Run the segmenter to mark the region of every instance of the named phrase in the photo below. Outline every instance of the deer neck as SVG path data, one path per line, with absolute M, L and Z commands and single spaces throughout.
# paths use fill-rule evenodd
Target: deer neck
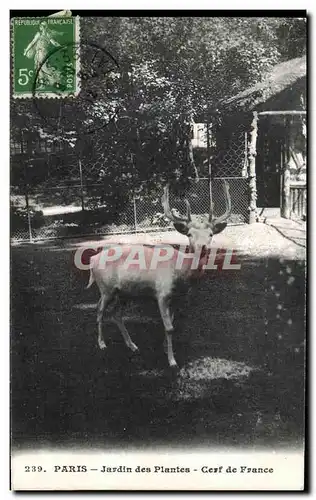
M 200 254 L 199 262 L 196 269 L 192 269 L 194 258 L 195 252 L 193 247 L 189 243 L 185 249 L 177 250 L 181 257 L 181 266 L 179 269 L 179 274 L 186 278 L 195 277 L 199 277 L 203 272 L 203 265 L 207 264 L 208 256 L 208 252 Z M 187 254 L 191 255 L 187 257 L 184 256 Z

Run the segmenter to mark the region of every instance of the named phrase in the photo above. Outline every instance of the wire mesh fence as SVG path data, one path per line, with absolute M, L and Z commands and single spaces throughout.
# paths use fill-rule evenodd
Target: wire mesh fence
M 222 131 L 218 138 L 217 143 L 213 149 L 212 160 L 211 159 L 212 167 L 212 176 L 221 178 L 245 176 L 247 175 L 248 159 L 248 136 L 244 124 L 241 123 L 236 125 L 233 130 L 229 129 L 229 132 Z
M 104 185 L 94 184 L 84 186 L 76 184 L 33 189 L 29 189 L 23 193 L 16 189 L 12 192 L 11 201 L 11 233 L 13 241 L 34 241 L 43 239 L 73 237 L 85 235 L 101 235 L 136 232 L 163 231 L 173 228 L 172 224 L 164 215 L 161 203 L 162 187 L 154 193 L 132 196 L 125 204 L 115 211 L 102 201 Z M 170 190 L 170 205 L 181 213 L 185 213 L 185 197 L 190 201 L 192 217 L 200 219 L 208 216 L 210 208 L 210 186 L 208 178 L 201 178 L 198 183 L 192 183 L 186 192 L 181 193 L 181 197 L 177 196 Z M 247 178 L 242 177 L 225 178 L 229 185 L 232 205 L 232 211 L 228 223 L 235 224 L 247 222 L 248 207 L 247 194 Z M 211 184 L 214 209 L 214 215 L 218 216 L 226 210 L 222 178 L 214 178 Z
M 135 188 L 134 193 L 122 193 L 125 185 L 120 185 L 115 195 L 112 188 L 106 184 L 105 177 L 108 165 L 104 153 L 103 143 L 97 147 L 91 143 L 91 155 L 85 154 L 82 161 L 80 154 L 68 145 L 48 142 L 43 143 L 38 138 L 23 131 L 21 143 L 11 144 L 11 225 L 11 236 L 14 241 L 34 241 L 43 239 L 71 237 L 86 235 L 101 235 L 147 231 L 169 230 L 174 227 L 164 215 L 161 204 L 162 186 L 150 191 Z M 212 151 L 196 156 L 200 172 L 205 164 L 212 175 L 211 190 L 215 217 L 225 212 L 225 200 L 221 179 L 226 178 L 229 185 L 232 205 L 232 212 L 229 220 L 230 224 L 247 222 L 248 216 L 247 143 L 244 126 L 238 123 L 233 131 L 221 132 L 212 147 Z M 190 201 L 192 217 L 202 218 L 208 216 L 210 207 L 210 189 L 209 178 L 200 178 L 198 184 L 192 181 L 189 188 L 178 197 L 171 191 L 170 197 L 171 205 L 181 213 L 185 210 L 185 197 Z M 28 143 L 23 143 L 28 138 Z

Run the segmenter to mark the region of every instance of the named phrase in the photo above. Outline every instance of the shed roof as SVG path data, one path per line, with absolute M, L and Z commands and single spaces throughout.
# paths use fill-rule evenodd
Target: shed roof
M 284 91 L 288 89 L 289 90 L 301 80 L 306 78 L 306 55 L 277 64 L 266 76 L 263 80 L 221 103 L 223 107 L 241 108 L 249 110 L 256 108 L 256 107 Z

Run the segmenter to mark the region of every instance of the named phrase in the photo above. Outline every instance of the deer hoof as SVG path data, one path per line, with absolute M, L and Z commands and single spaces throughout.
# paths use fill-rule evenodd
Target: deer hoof
M 174 371 L 179 370 L 179 368 L 175 360 L 173 363 L 172 361 L 169 365 L 170 369 L 174 370 L 176 370 Z
M 104 341 L 102 340 L 97 344 L 99 344 L 99 348 L 102 350 L 106 349 L 106 345 Z
M 129 348 L 133 351 L 131 352 L 138 353 L 139 351 L 139 349 L 136 344 L 132 343 L 133 344 L 129 345 Z
M 169 365 L 168 371 L 169 375 L 169 376 L 172 380 L 177 378 L 179 372 L 179 368 L 177 364 L 173 364 L 175 365 Z

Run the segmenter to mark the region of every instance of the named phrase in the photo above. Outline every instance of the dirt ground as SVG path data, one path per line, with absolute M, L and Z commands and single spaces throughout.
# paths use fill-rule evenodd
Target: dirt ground
M 222 272 L 211 271 L 193 285 L 189 293 L 180 290 L 174 298 L 175 324 L 174 350 L 181 370 L 176 374 L 169 373 L 163 347 L 163 330 L 156 303 L 150 299 L 128 305 L 125 314 L 126 324 L 133 339 L 140 349 L 140 354 L 135 356 L 128 350 L 114 324 L 103 324 L 108 346 L 106 351 L 99 351 L 96 340 L 96 316 L 97 288 L 85 289 L 88 279 L 88 271 L 79 271 L 74 264 L 74 254 L 78 246 L 90 243 L 76 240 L 12 246 L 11 301 L 12 440 L 14 446 L 67 446 L 72 444 L 99 447 L 109 446 L 142 448 L 159 444 L 221 446 L 299 446 L 303 438 L 305 326 L 304 319 L 305 297 L 305 252 L 303 239 L 295 242 L 265 223 L 251 226 L 228 227 L 214 242 L 214 246 L 236 248 L 241 269 Z M 143 237 L 143 242 L 166 241 L 175 243 L 175 232 Z M 135 238 L 127 235 L 110 240 L 117 242 Z

